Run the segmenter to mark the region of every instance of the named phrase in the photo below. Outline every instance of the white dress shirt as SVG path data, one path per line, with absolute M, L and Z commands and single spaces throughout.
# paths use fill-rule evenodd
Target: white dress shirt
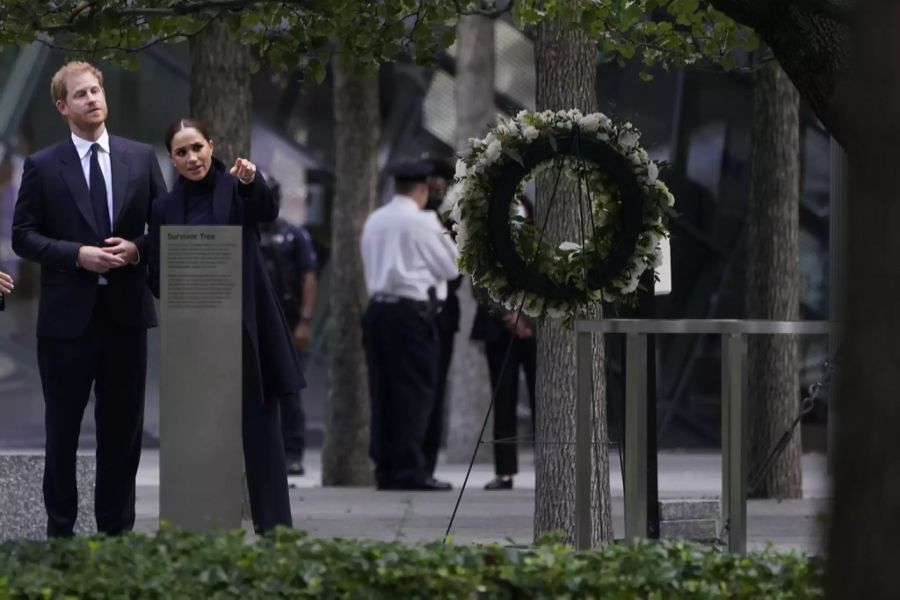
M 456 246 L 434 212 L 422 210 L 411 197 L 396 194 L 390 202 L 374 211 L 367 219 L 362 231 L 361 248 L 366 286 L 369 297 L 379 293 L 399 296 L 418 301 L 428 300 L 428 287 L 442 288 L 446 298 L 446 281 L 456 278 L 459 274 L 456 264 L 458 253 Z
M 109 221 L 112 226 L 113 222 L 113 207 L 112 178 L 110 154 L 109 137 L 108 133 L 104 127 L 104 132 L 96 142 L 85 140 L 72 133 L 71 137 L 79 157 L 88 188 L 90 190 L 90 170 L 91 148 L 94 143 L 99 144 L 98 157 L 99 165 L 106 185 L 107 208 L 109 216 Z

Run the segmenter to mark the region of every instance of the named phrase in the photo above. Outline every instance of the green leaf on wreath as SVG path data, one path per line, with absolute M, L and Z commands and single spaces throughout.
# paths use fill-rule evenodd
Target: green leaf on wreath
M 520 164 L 524 169 L 525 165 L 520 153 L 516 149 L 507 147 L 503 147 L 501 150 L 502 154 L 504 154 L 508 156 L 519 164 Z

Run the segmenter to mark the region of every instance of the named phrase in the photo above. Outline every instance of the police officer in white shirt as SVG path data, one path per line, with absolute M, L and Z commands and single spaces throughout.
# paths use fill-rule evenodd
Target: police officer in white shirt
M 436 288 L 438 301 L 446 291 L 446 281 L 457 277 L 457 248 L 433 211 L 422 211 L 428 196 L 427 177 L 435 171 L 432 164 L 422 161 L 402 164 L 391 169 L 395 182 L 395 195 L 391 201 L 373 212 L 364 225 L 361 244 L 365 281 L 370 300 L 363 322 L 364 342 L 368 365 L 372 414 L 370 454 L 376 465 L 377 489 L 396 490 L 450 490 L 451 484 L 435 480 L 427 468 L 424 447 L 425 434 L 434 404 L 437 375 L 437 338 L 434 319 L 436 307 L 428 288 Z

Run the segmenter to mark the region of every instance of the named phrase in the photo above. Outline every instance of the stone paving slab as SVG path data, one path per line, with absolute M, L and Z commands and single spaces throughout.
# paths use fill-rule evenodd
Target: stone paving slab
M 314 537 L 417 541 L 435 541 L 443 538 L 466 470 L 464 465 L 440 465 L 437 477 L 453 482 L 455 489 L 450 492 L 430 492 L 378 491 L 371 488 L 324 488 L 320 486 L 319 453 L 313 450 L 306 459 L 307 475 L 292 478 L 291 503 L 295 527 L 306 530 Z M 493 477 L 491 465 L 476 465 L 459 507 L 452 534 L 456 543 L 501 543 L 530 544 L 533 538 L 534 482 L 531 455 L 526 453 L 521 460 L 523 472 L 516 477 L 514 490 L 484 491 L 482 486 Z M 801 500 L 749 500 L 748 505 L 748 548 L 761 549 L 771 543 L 778 549 L 821 552 L 821 514 L 827 506 L 824 456 L 804 456 L 804 491 L 808 498 Z M 665 497 L 701 498 L 717 496 L 721 473 L 718 455 L 698 453 L 660 453 L 660 486 Z M 138 476 L 136 530 L 150 532 L 158 528 L 158 452 L 145 450 Z M 618 467 L 614 465 L 611 479 L 613 498 L 612 514 L 615 534 L 620 538 L 624 533 L 624 504 Z

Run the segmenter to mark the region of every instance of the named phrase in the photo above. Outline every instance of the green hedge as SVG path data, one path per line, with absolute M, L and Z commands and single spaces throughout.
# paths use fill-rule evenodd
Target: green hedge
M 278 530 L 263 538 L 250 541 L 239 532 L 204 537 L 166 528 L 154 535 L 131 535 L 119 538 L 78 538 L 48 542 L 13 542 L 0 545 L 0 600 L 27 598 L 243 598 L 357 598 L 366 599 L 509 598 L 698 599 L 727 598 L 757 599 L 766 598 L 790 599 L 821 598 L 822 566 L 820 560 L 801 555 L 767 552 L 741 556 L 728 555 L 711 548 L 683 542 L 617 544 L 582 554 L 562 545 L 541 546 L 522 551 L 498 546 L 465 546 L 436 543 L 421 545 L 367 541 L 312 539 L 296 530 Z

